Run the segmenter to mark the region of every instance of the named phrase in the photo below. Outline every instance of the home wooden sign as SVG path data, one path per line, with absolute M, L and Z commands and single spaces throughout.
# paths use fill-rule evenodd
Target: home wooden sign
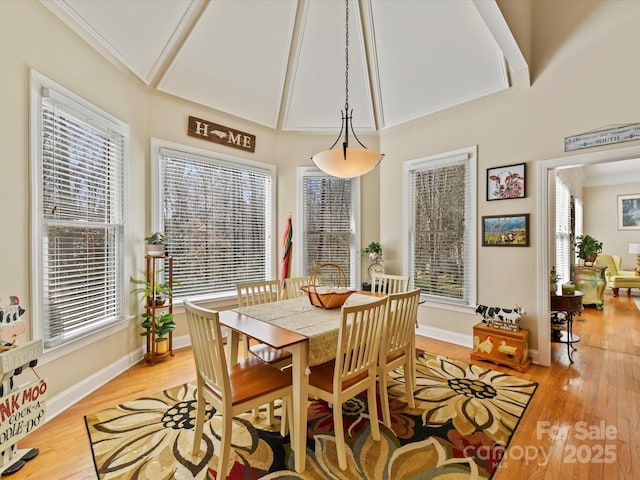
M 188 135 L 231 147 L 250 152 L 255 152 L 255 145 L 256 139 L 255 135 L 250 134 L 195 117 L 189 115 L 188 126 Z

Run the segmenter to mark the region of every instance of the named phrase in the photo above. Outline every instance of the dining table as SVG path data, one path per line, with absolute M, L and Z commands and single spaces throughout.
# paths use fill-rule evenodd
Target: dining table
M 284 349 L 292 353 L 292 380 L 293 394 L 292 403 L 293 427 L 291 444 L 294 455 L 295 470 L 299 473 L 305 471 L 306 449 L 306 433 L 308 398 L 308 381 L 309 367 L 320 364 L 335 358 L 342 313 L 342 308 L 326 309 L 312 305 L 308 297 L 303 296 L 295 298 L 262 304 L 219 311 L 220 324 L 229 329 L 230 337 L 227 344 L 230 364 L 237 362 L 240 336 L 244 335 L 277 349 Z M 347 300 L 345 305 L 359 305 L 374 301 L 379 295 L 355 292 Z

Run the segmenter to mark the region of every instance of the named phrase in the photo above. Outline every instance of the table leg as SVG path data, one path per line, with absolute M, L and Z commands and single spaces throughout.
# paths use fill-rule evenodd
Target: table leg
M 227 355 L 229 366 L 234 365 L 238 362 L 238 345 L 240 340 L 240 336 L 238 332 L 232 329 L 228 329 L 227 340 Z
M 569 314 L 569 318 L 567 321 L 567 345 L 568 357 L 570 361 L 570 363 L 573 363 L 571 349 L 572 327 L 572 323 L 570 319 L 571 318 L 571 314 Z
M 411 343 L 410 370 L 408 377 L 405 371 L 405 377 L 406 375 L 405 382 L 407 382 L 410 378 L 412 393 L 411 391 L 412 399 L 407 399 L 410 407 L 415 409 L 415 398 L 414 400 L 415 393 L 415 389 L 417 388 L 416 371 L 416 365 L 417 361 L 416 358 L 415 335 L 413 335 L 411 339 Z
M 295 468 L 296 472 L 301 473 L 305 470 L 306 450 L 306 433 L 308 402 L 308 378 L 305 372 L 308 364 L 308 342 L 300 342 L 289 349 L 292 354 L 293 406 L 292 410 L 293 420 L 293 436 L 292 447 L 295 457 Z
M 572 330 L 573 318 L 573 313 L 568 311 L 567 320 L 567 332 L 568 336 L 567 340 L 568 356 L 570 363 L 573 363 L 572 355 L 572 351 L 577 349 L 573 345 L 573 341 L 574 339 Z

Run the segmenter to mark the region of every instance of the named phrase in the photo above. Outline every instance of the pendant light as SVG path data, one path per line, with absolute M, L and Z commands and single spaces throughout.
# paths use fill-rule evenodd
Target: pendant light
M 385 155 L 375 151 L 367 149 L 357 137 L 353 128 L 352 121 L 353 110 L 349 110 L 348 88 L 349 84 L 348 74 L 349 70 L 349 11 L 348 0 L 345 0 L 346 11 L 345 72 L 345 110 L 341 112 L 342 116 L 341 130 L 336 140 L 329 150 L 322 151 L 313 156 L 312 160 L 317 167 L 329 175 L 341 178 L 351 178 L 363 175 L 374 169 Z M 348 143 L 349 127 L 353 136 L 361 147 L 350 147 Z M 334 148 L 340 139 L 344 131 L 344 138 L 342 148 Z

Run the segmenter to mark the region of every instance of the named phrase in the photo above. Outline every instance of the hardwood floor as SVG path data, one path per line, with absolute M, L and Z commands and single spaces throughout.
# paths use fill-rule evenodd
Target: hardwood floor
M 574 324 L 574 332 L 582 337 L 573 356 L 575 364 L 569 364 L 565 345 L 553 344 L 553 365 L 547 368 L 534 365 L 525 373 L 518 373 L 504 367 L 487 366 L 537 381 L 539 387 L 518 428 L 495 475 L 493 480 L 507 480 L 515 478 L 538 479 L 632 479 L 640 476 L 640 312 L 624 290 L 616 299 L 607 290 L 604 311 L 587 308 Z M 194 379 L 195 375 L 190 348 L 178 351 L 169 364 L 150 366 L 140 363 L 59 415 L 19 443 L 20 448 L 38 447 L 41 453 L 12 477 L 17 479 L 80 480 L 96 478 L 83 416 L 115 404 Z M 419 336 L 416 347 L 469 362 L 470 349 L 425 338 Z

